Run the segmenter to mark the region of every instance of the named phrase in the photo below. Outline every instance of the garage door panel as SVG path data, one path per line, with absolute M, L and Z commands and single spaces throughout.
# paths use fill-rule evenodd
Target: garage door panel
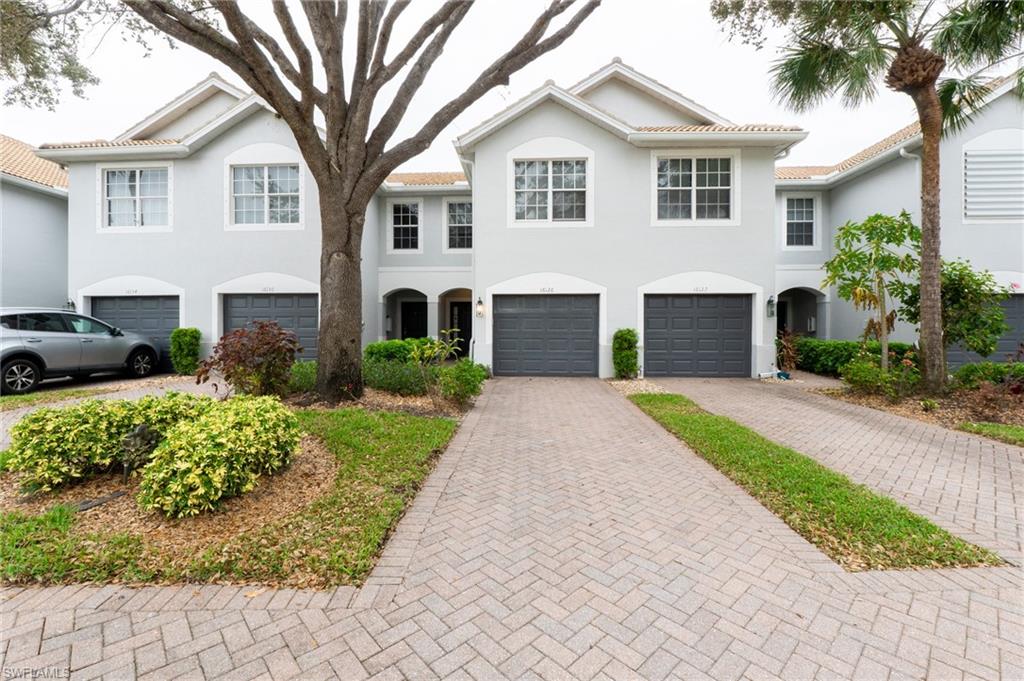
M 169 349 L 171 332 L 180 325 L 180 304 L 178 296 L 112 296 L 91 298 L 90 309 L 91 315 L 127 332 L 138 333 L 147 336 L 159 350 L 161 364 L 166 368 L 170 368 Z
M 743 295 L 724 295 L 661 294 L 644 296 L 644 360 L 645 374 L 651 376 L 749 376 L 751 352 L 751 297 Z
M 494 297 L 494 368 L 497 375 L 597 375 L 597 317 L 598 313 L 597 296 L 579 295 L 514 295 Z
M 317 355 L 318 325 L 318 296 L 314 294 L 229 294 L 224 297 L 224 333 L 248 326 L 258 320 L 268 320 L 275 321 L 283 328 L 295 333 L 303 350 L 299 357 L 303 359 L 315 359 Z
M 959 347 L 950 349 L 947 354 L 947 361 L 951 369 L 967 363 L 983 361 L 1005 361 L 1009 358 L 1014 357 L 1020 345 L 1024 340 L 1024 294 L 1016 294 L 1002 302 L 1005 322 L 1011 329 L 999 339 L 996 349 L 987 359 L 975 353 L 969 352 Z

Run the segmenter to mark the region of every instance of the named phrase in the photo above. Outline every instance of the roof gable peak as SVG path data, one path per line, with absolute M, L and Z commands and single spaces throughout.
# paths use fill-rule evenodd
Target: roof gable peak
M 583 79 L 568 89 L 568 92 L 577 97 L 582 97 L 611 79 L 617 79 L 666 104 L 706 124 L 721 125 L 728 125 L 732 123 L 727 119 L 663 84 L 643 74 L 623 62 L 619 57 L 615 57 L 611 62 Z
M 209 75 L 113 139 L 114 142 L 121 142 L 143 136 L 151 132 L 167 125 L 220 91 L 240 100 L 244 99 L 248 93 L 236 87 L 227 81 L 216 72 L 211 72 Z

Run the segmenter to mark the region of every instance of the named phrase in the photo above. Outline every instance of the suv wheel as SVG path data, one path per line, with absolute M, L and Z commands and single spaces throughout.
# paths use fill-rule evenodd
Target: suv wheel
M 156 356 L 151 350 L 143 348 L 135 351 L 129 356 L 127 367 L 130 374 L 134 377 L 139 378 L 143 378 L 152 374 L 155 368 L 156 360 Z
M 4 364 L 0 372 L 0 390 L 4 394 L 23 394 L 29 392 L 35 388 L 41 377 L 41 371 L 37 364 L 27 359 L 14 359 Z

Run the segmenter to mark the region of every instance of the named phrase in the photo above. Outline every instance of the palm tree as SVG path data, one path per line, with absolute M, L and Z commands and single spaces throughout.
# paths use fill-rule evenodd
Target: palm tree
M 909 95 L 916 106 L 922 136 L 921 177 L 920 345 L 924 384 L 929 391 L 939 391 L 947 381 L 941 316 L 940 199 L 940 167 L 939 144 L 944 131 L 961 129 L 992 88 L 991 79 L 985 77 L 986 69 L 1021 57 L 1024 34 L 1024 0 L 963 0 L 946 4 L 931 0 L 893 0 L 856 2 L 845 0 L 795 1 L 775 0 L 713 0 L 712 15 L 728 26 L 731 35 L 758 47 L 764 44 L 763 29 L 766 25 L 786 25 L 790 32 L 783 53 L 771 70 L 775 95 L 796 111 L 805 111 L 838 94 L 847 106 L 856 107 L 871 101 L 881 80 L 891 89 Z M 1018 66 L 1015 76 L 1017 92 L 1024 97 L 1024 70 Z M 959 77 L 942 77 L 947 68 L 959 73 Z

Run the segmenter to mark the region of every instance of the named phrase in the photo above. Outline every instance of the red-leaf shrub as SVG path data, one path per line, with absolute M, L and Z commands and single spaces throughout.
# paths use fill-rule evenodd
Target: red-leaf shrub
M 294 332 L 283 329 L 276 321 L 254 321 L 251 327 L 241 328 L 224 335 L 213 349 L 212 355 L 201 363 L 196 375 L 198 384 L 209 380 L 214 372 L 219 373 L 235 392 L 253 395 L 284 395 L 287 391 L 292 368 L 297 353 L 303 351 Z

